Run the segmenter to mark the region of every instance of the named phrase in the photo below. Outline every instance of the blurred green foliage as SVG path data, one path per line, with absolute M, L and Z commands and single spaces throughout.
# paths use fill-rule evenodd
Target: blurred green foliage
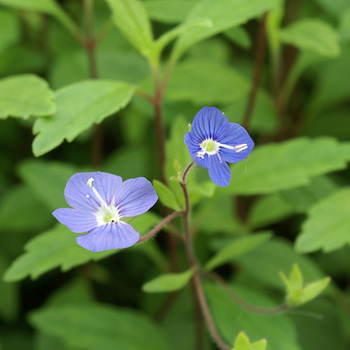
M 199 348 L 190 289 L 194 272 L 187 264 L 183 245 L 183 225 L 179 217 L 167 224 L 156 238 L 124 250 L 95 253 L 83 249 L 75 243 L 76 235 L 55 221 L 50 212 L 60 207 L 67 207 L 63 194 L 66 181 L 76 172 L 97 170 L 106 171 L 128 178 L 142 176 L 152 180 L 160 200 L 153 211 L 131 220 L 135 228 L 143 235 L 158 224 L 166 213 L 183 209 L 186 203 L 178 181 L 191 160 L 183 138 L 196 113 L 204 106 L 215 106 L 221 109 L 231 122 L 244 124 L 255 141 L 255 148 L 247 159 L 231 166 L 232 178 L 229 188 L 219 188 L 210 181 L 206 170 L 195 167 L 188 176 L 188 193 L 192 208 L 190 224 L 210 310 L 220 335 L 235 350 L 345 350 L 349 348 L 350 295 L 349 291 L 350 195 L 350 6 L 347 0 L 282 1 L 237 0 L 0 0 L 0 275 L 0 349 L 10 350 L 185 349 L 216 349 L 208 335 L 203 335 L 203 346 Z M 159 129 L 154 117 L 159 112 L 165 129 L 164 164 L 160 161 Z M 219 274 L 234 298 L 214 279 Z M 275 314 L 268 312 L 281 304 L 287 307 Z M 261 69 L 260 82 L 256 80 L 259 64 Z M 172 236 L 175 243 L 169 243 L 168 236 Z M 252 87 L 257 89 L 252 100 Z

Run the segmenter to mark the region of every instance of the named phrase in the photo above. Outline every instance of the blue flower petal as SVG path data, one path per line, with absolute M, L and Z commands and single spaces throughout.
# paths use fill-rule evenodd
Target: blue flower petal
M 193 121 L 191 128 L 192 139 L 196 142 L 201 143 L 204 139 L 211 138 L 215 140 L 219 139 L 226 132 L 229 125 L 229 122 L 226 116 L 218 109 L 214 107 L 204 107 L 198 112 Z
M 67 203 L 73 208 L 87 210 L 94 210 L 99 207 L 99 202 L 91 188 L 87 185 L 87 181 L 91 178 L 94 178 L 93 186 L 107 203 L 107 204 L 111 203 L 114 195 L 122 182 L 122 178 L 118 176 L 102 172 L 88 172 L 86 173 L 78 173 L 72 176 L 68 181 L 64 192 Z M 85 198 L 89 194 L 90 199 Z
M 67 208 L 61 208 L 53 211 L 53 216 L 61 223 L 69 228 L 73 232 L 77 233 L 81 233 L 86 232 L 94 228 L 98 225 L 95 215 L 89 211 L 83 211 L 75 209 Z
M 128 224 L 124 222 L 119 222 L 117 223 L 112 223 L 97 227 L 89 232 L 85 235 L 78 236 L 76 239 L 77 243 L 84 248 L 95 252 L 104 251 L 113 249 L 117 249 L 126 248 L 131 246 L 135 244 L 139 239 L 140 235 L 133 227 Z
M 206 154 L 204 158 L 201 158 L 197 156 L 197 152 L 201 151 L 201 148 L 198 143 L 194 142 L 192 138 L 191 133 L 186 133 L 185 136 L 184 140 L 186 145 L 187 145 L 189 151 L 192 159 L 195 163 L 202 167 L 207 168 L 208 168 L 208 157 Z
M 142 214 L 150 209 L 157 201 L 158 197 L 151 183 L 146 179 L 142 177 L 131 179 L 127 180 L 120 185 L 116 194 L 114 198 L 115 204 L 119 210 L 119 215 L 122 217 L 130 217 Z
M 219 186 L 223 187 L 227 187 L 229 183 L 231 178 L 231 174 L 230 169 L 226 162 L 224 161 L 220 162 L 220 158 L 216 155 L 212 155 L 214 156 L 209 156 L 209 166 L 208 171 L 209 169 L 209 175 L 212 181 Z
M 254 143 L 248 133 L 243 127 L 238 124 L 234 123 L 230 123 L 227 133 L 218 141 L 224 145 L 235 146 L 242 144 L 247 144 L 248 148 L 240 152 L 236 152 L 236 151 L 221 147 L 219 152 L 222 160 L 231 163 L 235 163 L 240 161 L 246 158 L 250 153 L 254 147 Z

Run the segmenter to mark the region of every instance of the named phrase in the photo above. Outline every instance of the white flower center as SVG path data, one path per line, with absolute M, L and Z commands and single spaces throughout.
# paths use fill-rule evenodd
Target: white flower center
M 216 141 L 211 138 L 207 138 L 209 139 L 206 139 L 200 143 L 201 151 L 198 151 L 196 155 L 200 158 L 204 159 L 205 154 L 212 155 L 218 154 L 221 163 L 221 158 L 219 154 L 220 148 L 224 148 L 228 149 L 233 150 L 237 153 L 239 153 L 247 149 L 248 145 L 244 143 L 245 144 L 239 144 L 235 146 L 231 146 L 220 143 Z
M 92 190 L 97 200 L 97 205 L 98 203 L 99 207 L 96 213 L 96 217 L 98 224 L 99 225 L 103 225 L 108 223 L 119 222 L 120 220 L 119 212 L 118 208 L 113 205 L 113 203 L 112 203 L 108 205 L 103 199 L 96 189 L 93 185 L 94 180 L 95 179 L 91 178 L 87 181 L 87 184 Z M 88 195 L 86 195 L 86 198 L 96 207 L 95 203 L 92 202 L 92 198 Z

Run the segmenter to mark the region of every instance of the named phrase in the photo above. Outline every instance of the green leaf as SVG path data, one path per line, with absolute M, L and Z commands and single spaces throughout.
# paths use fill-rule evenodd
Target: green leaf
M 64 197 L 64 189 L 69 178 L 73 175 L 78 172 L 78 169 L 68 164 L 57 162 L 53 162 L 31 159 L 21 163 L 18 169 L 18 173 L 23 180 L 47 206 L 50 210 L 54 210 L 60 207 L 68 207 Z
M 51 214 L 47 207 L 42 202 L 36 198 L 35 193 L 32 189 L 24 185 L 20 185 L 10 190 L 2 199 L 0 207 L 0 226 L 1 230 L 16 231 L 35 231 L 45 229 L 49 225 L 52 220 Z M 19 214 L 21 219 L 18 220 Z
M 336 30 L 327 23 L 318 19 L 311 19 L 303 18 L 282 29 L 280 33 L 280 37 L 283 42 L 294 45 L 302 50 L 310 50 L 326 57 L 337 57 L 340 53 L 339 35 Z
M 9 321 L 13 321 L 17 315 L 19 307 L 19 295 L 18 286 L 14 284 L 9 284 L 5 282 L 0 278 L 0 316 L 5 320 Z M 2 277 L 4 274 L 8 265 L 2 255 L 0 255 L 0 277 Z
M 24 75 L 12 76 L 0 80 L 0 118 L 5 119 L 10 116 L 17 117 L 27 118 L 30 116 L 44 116 L 51 115 L 57 110 L 54 101 L 54 93 L 50 90 L 46 81 L 32 74 L 26 74 Z
M 26 252 L 16 259 L 7 270 L 4 279 L 9 282 L 17 281 L 29 276 L 34 280 L 46 272 L 54 268 L 61 267 L 63 273 L 75 267 L 92 260 L 97 261 L 109 256 L 118 253 L 118 249 L 99 252 L 92 252 L 81 247 L 76 242 L 76 235 L 63 225 L 59 224 L 54 228 L 39 235 L 30 240 L 25 246 Z M 159 222 L 158 217 L 150 213 L 146 213 L 130 220 L 130 224 L 139 232 L 143 234 L 147 232 L 149 228 Z M 148 248 L 146 244 L 134 248 L 144 252 L 152 258 L 163 263 L 165 259 L 157 253 L 156 249 Z
M 289 206 L 292 206 L 295 212 L 301 213 L 305 213 L 310 207 L 322 199 L 327 197 L 333 193 L 339 188 L 337 184 L 329 177 L 326 176 L 314 177 L 311 182 L 306 186 L 299 187 L 294 189 L 287 190 L 280 193 L 280 195 L 284 201 L 286 201 Z
M 231 344 L 238 330 L 242 329 L 248 334 L 251 339 L 266 339 L 269 350 L 281 350 L 281 344 L 283 344 L 283 350 L 301 350 L 298 340 L 298 335 L 293 324 L 286 315 L 282 314 L 267 315 L 259 316 L 244 309 L 229 297 L 219 286 L 208 283 L 205 287 L 206 293 L 215 324 L 224 340 L 229 344 Z M 234 290 L 237 295 L 251 304 L 266 307 L 273 307 L 277 303 L 266 296 L 266 293 L 264 294 L 254 288 L 250 288 L 234 285 Z
M 29 316 L 29 322 L 35 327 L 43 332 L 64 340 L 67 345 L 73 348 L 82 348 L 88 350 L 104 349 L 107 350 L 124 349 L 133 350 L 169 350 L 170 347 L 164 336 L 155 324 L 141 313 L 132 310 L 115 308 L 110 305 L 96 305 L 72 305 L 68 306 L 52 307 L 33 312 Z
M 174 210 L 175 211 L 177 211 L 182 210 L 181 209 L 177 201 L 174 193 L 165 185 L 159 181 L 154 179 L 153 184 L 153 185 L 158 195 L 159 199 L 162 203 L 164 205 Z
M 44 13 L 54 14 L 57 10 L 58 6 L 54 0 L 0 0 L 0 4 L 1 4 L 9 6 L 16 8 L 28 10 L 33 11 L 46 12 Z
M 255 228 L 260 227 L 266 226 L 273 223 L 277 222 L 295 213 L 295 210 L 292 204 L 287 201 L 280 193 L 260 197 L 258 200 L 254 202 L 249 212 L 248 221 L 251 226 Z
M 142 2 L 137 0 L 106 0 L 112 10 L 114 23 L 123 33 L 126 37 L 138 50 L 141 54 L 147 57 L 150 53 L 153 42 L 153 37 L 150 20 Z
M 274 239 L 266 242 L 254 250 L 243 255 L 237 258 L 236 263 L 240 266 L 241 276 L 256 283 L 260 283 L 265 286 L 276 289 L 283 290 L 284 287 L 279 277 L 279 271 L 289 271 L 291 266 L 296 262 L 301 269 L 305 280 L 316 280 L 324 277 L 324 274 L 318 265 L 306 256 L 302 256 L 296 253 L 290 242 L 274 236 Z
M 199 59 L 189 59 L 179 64 L 174 70 L 170 78 L 166 96 L 169 101 L 190 101 L 198 105 L 208 105 L 221 103 L 225 104 L 232 103 L 233 101 L 241 99 L 248 95 L 250 88 L 250 81 L 237 70 L 222 62 L 219 64 L 213 60 L 209 60 L 205 58 Z
M 60 145 L 65 139 L 70 142 L 74 140 L 80 133 L 88 129 L 94 124 L 100 123 L 107 117 L 117 112 L 128 104 L 134 92 L 134 87 L 125 83 L 114 81 L 92 80 L 77 83 L 58 90 L 56 94 L 57 112 L 54 116 L 39 119 L 35 122 L 33 131 L 37 135 L 33 143 L 33 152 L 37 157 L 44 154 Z
M 269 232 L 260 233 L 245 237 L 238 238 L 232 241 L 232 243 L 226 246 L 207 262 L 205 269 L 211 270 L 222 264 L 230 261 L 250 251 L 254 250 L 254 249 L 270 239 L 273 235 Z
M 234 27 L 224 32 L 224 35 L 236 44 L 246 49 L 252 48 L 251 47 L 252 43 L 249 35 L 246 30 L 241 27 Z
M 4 276 L 5 281 L 10 282 L 18 281 L 28 276 L 35 280 L 46 272 L 54 268 L 61 267 L 61 270 L 65 272 L 77 266 L 92 260 L 99 260 L 116 253 L 117 250 L 112 250 L 101 252 L 92 252 L 81 247 L 75 241 L 76 235 L 63 225 L 59 224 L 54 228 L 37 236 L 28 242 L 25 247 L 26 252 L 14 261 L 7 270 Z
M 172 53 L 172 60 L 177 61 L 182 54 L 189 48 L 199 41 L 203 40 L 235 26 L 242 24 L 253 18 L 258 16 L 274 6 L 274 1 L 270 0 L 265 1 L 255 0 L 246 1 L 238 0 L 221 0 L 219 7 L 216 0 L 205 0 L 199 2 L 190 12 L 188 15 L 187 20 L 192 20 L 198 18 L 207 18 L 212 21 L 213 25 L 211 28 L 196 28 L 185 34 L 178 40 Z
M 73 33 L 77 34 L 78 27 L 76 25 L 67 14 L 63 11 L 61 7 L 57 5 L 57 2 L 53 0 L 0 0 L 0 4 L 5 5 L 24 10 L 41 12 L 49 14 L 53 16 L 66 28 Z
M 157 39 L 154 43 L 152 50 L 152 55 L 151 53 L 152 58 L 155 62 L 159 62 L 158 61 L 162 52 L 166 45 L 167 45 L 172 41 L 179 37 L 180 37 L 190 30 L 197 27 L 212 27 L 212 22 L 208 19 L 202 18 L 197 18 L 192 20 L 189 20 L 166 32 Z
M 151 19 L 161 22 L 168 23 L 176 23 L 183 22 L 188 14 L 194 6 L 199 0 L 149 0 L 144 3 L 144 5 Z
M 297 264 L 294 264 L 291 272 L 289 278 L 286 277 L 283 272 L 280 272 L 280 276 L 285 284 L 287 290 L 287 294 L 286 299 L 288 305 L 293 306 L 297 306 L 306 303 L 311 300 L 317 297 L 328 285 L 331 279 L 328 277 L 309 283 L 304 286 L 302 273 Z
M 340 20 L 339 29 L 339 33 L 340 37 L 343 42 L 348 42 L 350 39 L 350 5 L 342 14 Z
M 301 253 L 312 252 L 321 249 L 325 252 L 329 252 L 339 248 L 346 244 L 350 244 L 350 218 L 349 214 L 350 202 L 350 188 L 348 187 L 338 191 L 334 194 L 326 198 L 312 206 L 309 211 L 307 220 L 303 224 L 301 233 L 296 240 L 296 250 Z
M 20 35 L 20 31 L 19 18 L 15 15 L 9 11 L 7 11 L 0 9 L 0 21 L 2 28 L 2 30 L 0 36 L 0 53 L 10 45 L 17 41 Z
M 320 280 L 310 283 L 305 286 L 303 290 L 302 299 L 301 303 L 303 304 L 314 299 L 315 298 L 324 291 L 329 284 L 331 280 L 329 277 L 327 277 Z
M 219 188 L 216 192 L 220 195 L 234 194 L 264 194 L 277 192 L 283 190 L 308 184 L 311 177 L 346 168 L 346 161 L 349 157 L 343 150 L 342 145 L 334 139 L 330 138 L 320 138 L 311 140 L 306 138 L 298 138 L 280 143 L 274 143 L 256 147 L 252 152 L 248 159 L 235 164 L 231 167 L 232 177 L 231 181 L 228 187 L 224 189 Z
M 267 345 L 265 338 L 261 340 L 253 343 L 250 343 L 250 341 L 248 337 L 244 332 L 240 332 L 236 338 L 233 350 L 265 350 Z
M 193 270 L 188 270 L 181 273 L 174 273 L 161 275 L 150 281 L 146 283 L 142 286 L 142 291 L 149 293 L 158 293 L 176 291 L 181 289 L 188 283 L 191 278 L 193 274 Z

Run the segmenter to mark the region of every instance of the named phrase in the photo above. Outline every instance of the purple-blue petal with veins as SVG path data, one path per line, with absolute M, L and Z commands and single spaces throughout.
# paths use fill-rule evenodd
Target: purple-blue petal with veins
M 250 153 L 254 147 L 254 143 L 252 139 L 248 133 L 241 125 L 234 123 L 230 123 L 229 128 L 226 134 L 218 141 L 224 145 L 235 146 L 243 144 L 247 144 L 247 149 L 240 152 L 236 152 L 236 151 L 221 147 L 220 148 L 219 152 L 222 160 L 231 163 L 235 163 L 240 161 L 246 158 Z
M 67 208 L 61 208 L 53 211 L 53 216 L 61 223 L 69 228 L 73 232 L 77 233 L 81 233 L 86 232 L 92 229 L 98 225 L 95 215 L 90 211 L 83 211 L 75 209 Z
M 187 146 L 192 159 L 195 163 L 202 167 L 207 168 L 208 168 L 208 157 L 206 154 L 203 159 L 197 156 L 197 152 L 201 151 L 201 148 L 198 143 L 195 143 L 192 138 L 191 133 L 186 133 L 184 139 L 185 143 Z
M 96 197 L 93 191 L 87 184 L 88 180 L 92 177 L 94 179 L 93 186 L 105 201 L 109 204 L 112 200 L 119 187 L 122 182 L 122 178 L 112 174 L 101 172 L 89 172 L 85 173 L 78 173 L 72 176 L 68 181 L 64 192 L 67 203 L 72 207 L 78 209 L 94 211 L 100 207 L 99 201 Z M 87 194 L 90 198 L 86 198 Z
M 215 107 L 204 107 L 199 111 L 195 117 L 191 126 L 191 130 L 192 138 L 195 142 L 201 143 L 204 139 L 211 138 L 215 140 L 219 139 L 226 131 L 229 126 L 229 122 L 227 118 L 220 110 Z
M 219 186 L 223 187 L 227 187 L 229 183 L 231 178 L 231 174 L 230 169 L 228 165 L 225 161 L 220 162 L 218 155 L 211 155 L 213 156 L 209 156 L 209 165 L 208 172 L 209 170 L 209 175 L 212 181 Z
M 157 201 L 158 197 L 151 183 L 147 179 L 142 177 L 140 177 L 133 179 L 129 179 L 125 181 L 120 185 L 116 194 L 114 198 L 115 204 L 118 208 L 120 217 L 130 217 L 142 214 L 149 210 Z
M 139 239 L 140 235 L 133 227 L 128 224 L 121 221 L 117 223 L 111 223 L 100 226 L 95 228 L 90 231 L 85 235 L 78 236 L 76 239 L 77 243 L 84 248 L 95 252 L 104 251 L 113 249 L 117 249 L 126 248 L 131 246 L 135 244 Z

